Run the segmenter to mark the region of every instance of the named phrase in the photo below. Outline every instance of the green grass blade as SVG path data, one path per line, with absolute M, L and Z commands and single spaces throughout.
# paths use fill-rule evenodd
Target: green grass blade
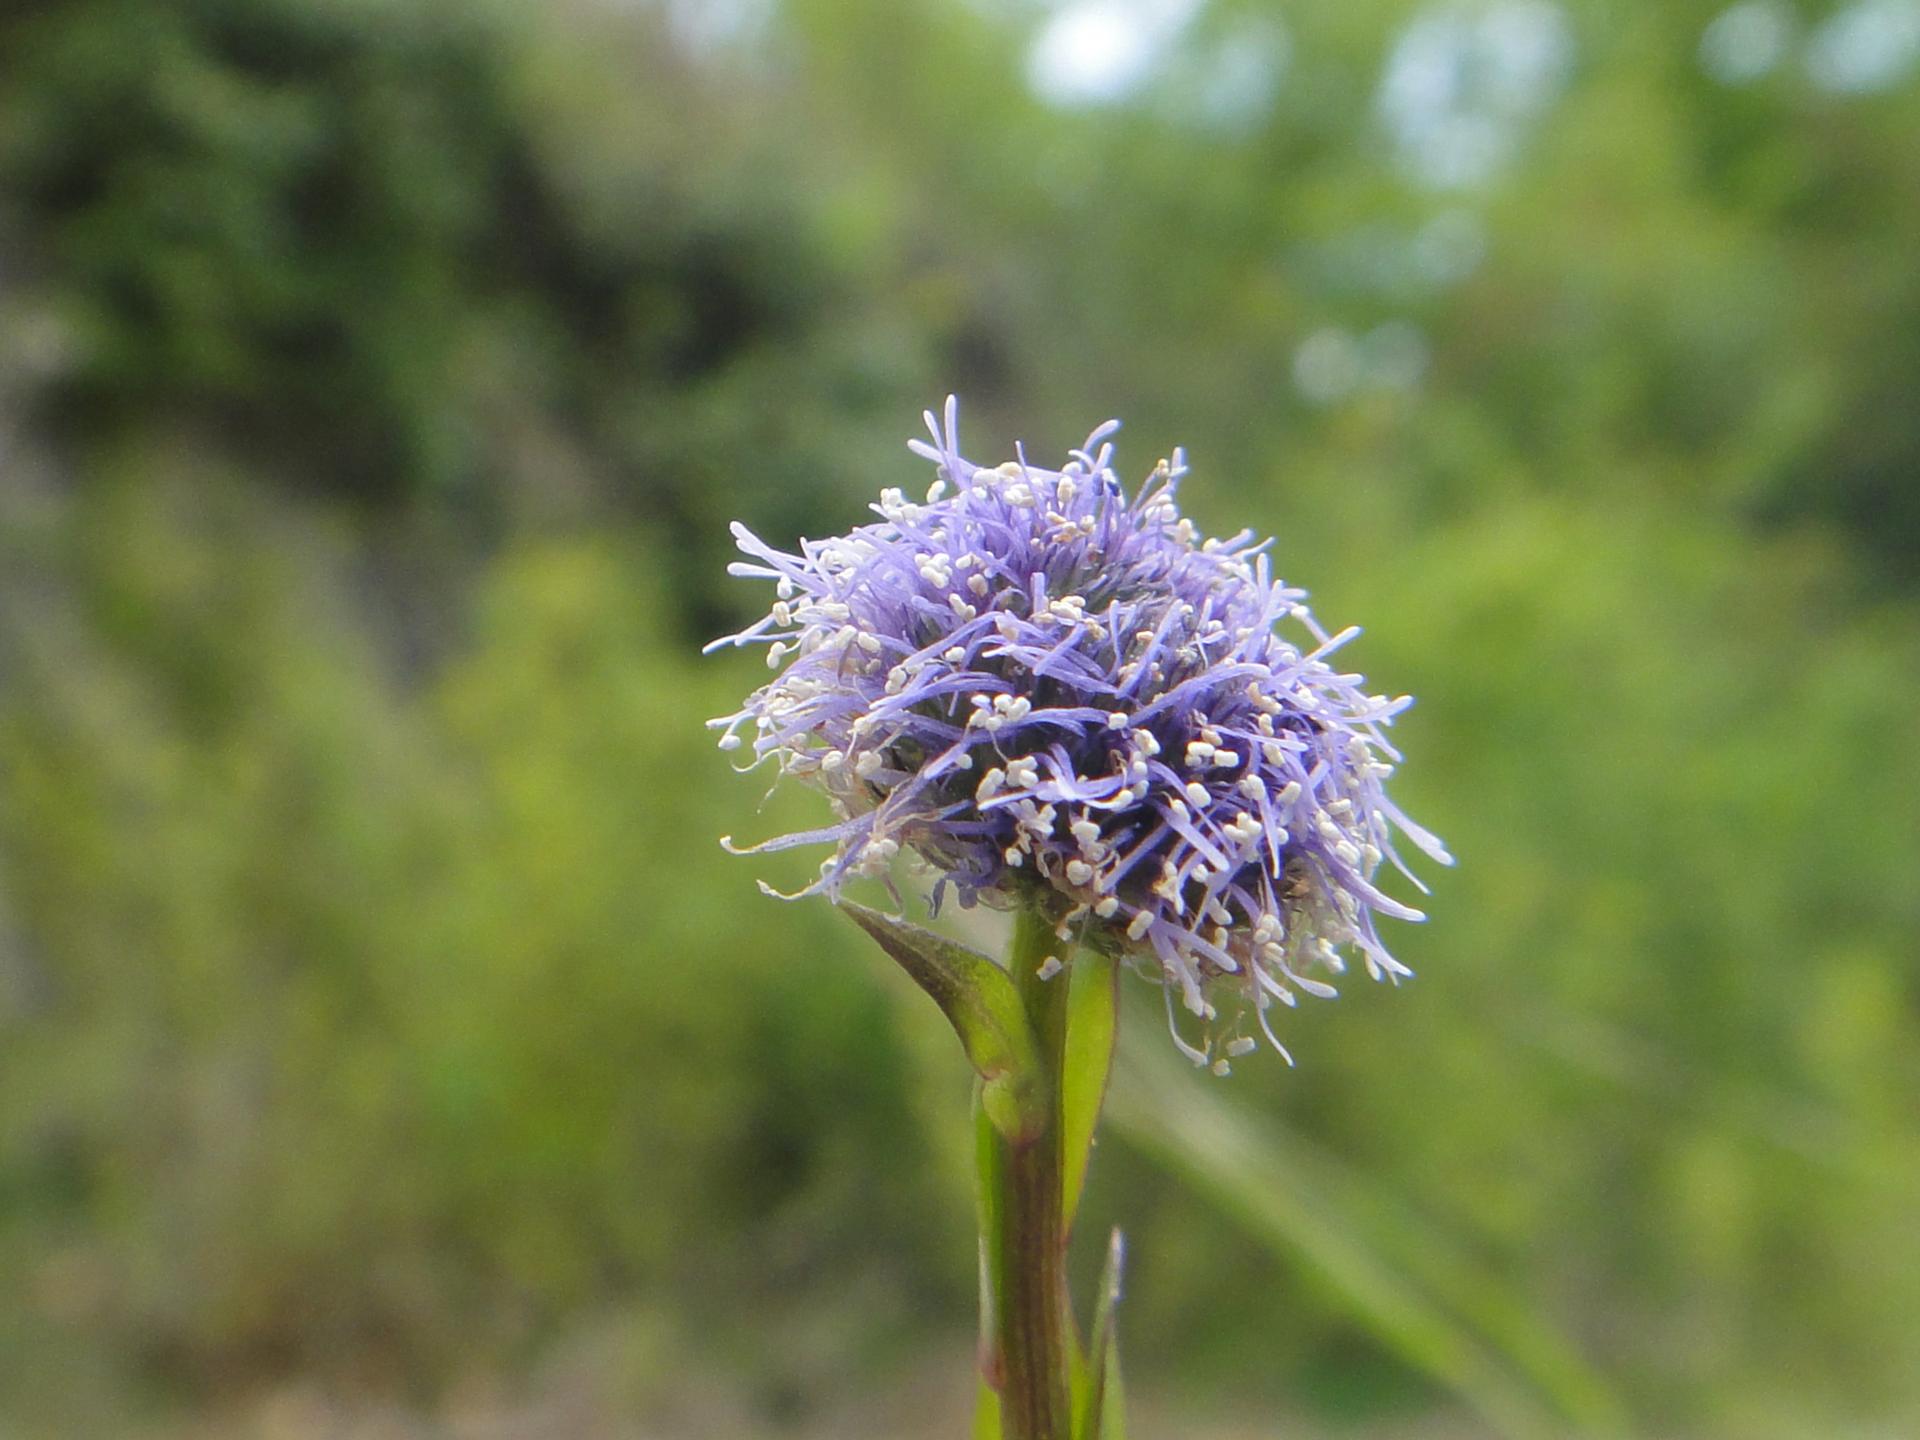
M 1622 1434 L 1627 1428 L 1623 1411 L 1602 1382 L 1538 1316 L 1496 1287 L 1433 1234 L 1388 1211 L 1363 1186 L 1306 1145 L 1235 1113 L 1219 1093 L 1168 1059 L 1129 1057 L 1115 1074 L 1107 1105 L 1110 1128 L 1209 1196 L 1277 1254 L 1303 1257 L 1340 1291 L 1386 1343 L 1473 1405 L 1500 1434 L 1522 1440 Z

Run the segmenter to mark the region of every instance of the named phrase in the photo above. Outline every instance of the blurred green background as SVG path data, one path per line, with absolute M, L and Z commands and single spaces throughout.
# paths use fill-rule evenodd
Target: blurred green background
M 732 517 L 779 543 L 848 528 L 880 487 L 922 478 L 902 442 L 950 389 L 974 455 L 1055 454 L 1116 413 L 1127 473 L 1186 443 L 1189 509 L 1213 532 L 1260 527 L 1381 687 L 1415 694 L 1398 797 L 1461 857 L 1396 948 L 1421 978 L 1287 1017 L 1299 1070 L 1252 1059 L 1222 1083 L 1174 1067 L 1145 984 L 1083 1228 L 1124 1223 L 1134 1256 L 1122 1328 L 1144 1436 L 1914 1436 L 1920 1411 L 1920 0 L 1299 0 L 471 0 L 13 0 L 0 15 L 0 1435 L 914 1437 L 965 1433 L 973 1275 L 964 1069 L 937 1013 L 820 902 L 784 907 L 754 891 L 809 867 L 727 859 L 714 840 L 804 823 L 819 807 L 733 775 L 700 726 L 765 676 L 752 657 L 696 658 L 765 599 L 723 575 Z

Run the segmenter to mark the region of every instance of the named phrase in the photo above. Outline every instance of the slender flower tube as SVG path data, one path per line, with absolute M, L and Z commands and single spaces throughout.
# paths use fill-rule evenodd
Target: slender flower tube
M 1134 963 L 1163 983 L 1174 1041 L 1191 1060 L 1225 1074 L 1229 1059 L 1255 1048 L 1247 1017 L 1284 1056 L 1268 1013 L 1305 995 L 1326 997 L 1354 954 L 1376 980 L 1409 975 L 1378 937 L 1377 918 L 1422 919 L 1376 884 L 1384 862 L 1424 890 L 1394 849 L 1396 832 L 1438 862 L 1451 863 L 1441 844 L 1389 801 L 1382 786 L 1400 758 L 1383 733 L 1409 700 L 1375 695 L 1331 661 L 1359 630 L 1326 631 L 1305 605 L 1305 592 L 1272 576 L 1266 540 L 1203 538 L 1175 503 L 1186 463 L 1178 450 L 1130 492 L 1112 470 L 1111 421 L 1053 470 L 1016 458 L 988 468 L 960 456 L 954 400 L 910 448 L 934 467 L 923 502 L 888 489 L 874 507 L 878 521 L 785 554 L 734 524 L 743 561 L 731 573 L 773 582 L 777 596 L 765 618 L 712 646 L 764 644 L 775 678 L 715 726 L 722 749 L 741 749 L 825 791 L 837 823 L 749 847 L 756 852 L 818 842 L 833 848 L 807 893 L 836 897 L 851 877 L 884 877 L 903 848 L 932 865 L 934 908 L 947 898 L 1041 913 L 1064 937 Z

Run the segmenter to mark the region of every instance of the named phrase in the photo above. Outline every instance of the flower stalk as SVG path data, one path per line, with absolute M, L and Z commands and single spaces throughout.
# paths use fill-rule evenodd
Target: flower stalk
M 1069 982 L 1057 951 L 1065 948 L 1045 915 L 1025 907 L 1017 915 L 1007 963 L 1036 1042 L 1047 1123 L 1033 1139 L 1015 1142 L 996 1132 L 990 1138 L 991 1166 L 982 1183 L 998 1192 L 986 1208 L 997 1233 L 989 1237 L 998 1351 L 990 1362 L 997 1373 L 1003 1440 L 1069 1440 L 1071 1421 L 1073 1347 L 1077 1347 L 1066 1277 L 1068 1231 L 1065 1216 L 1062 1086 L 1066 1058 Z
M 1263 1039 L 1285 1057 L 1269 1012 L 1328 996 L 1354 956 L 1376 980 L 1412 973 L 1386 950 L 1375 921 L 1424 917 L 1378 887 L 1385 866 L 1407 875 L 1395 835 L 1446 864 L 1446 850 L 1388 799 L 1383 785 L 1401 759 L 1384 732 L 1411 699 L 1372 693 L 1330 659 L 1360 632 L 1324 629 L 1251 532 L 1206 539 L 1176 504 L 1186 463 L 1178 450 L 1130 492 L 1112 468 L 1111 421 L 1055 470 L 1016 457 L 988 468 L 960 455 L 955 401 L 910 448 L 935 468 L 923 503 L 883 490 L 873 523 L 784 553 L 737 524 L 737 575 L 773 583 L 769 614 L 710 647 L 764 645 L 772 679 L 714 722 L 721 745 L 823 790 L 834 822 L 735 851 L 830 845 L 817 878 L 789 897 L 820 894 L 838 903 L 940 1007 L 975 1070 L 982 1258 L 981 1398 L 975 1440 L 1119 1440 L 1123 1433 L 1114 1324 L 1122 1249 L 1115 1234 L 1086 1342 L 1076 1326 L 1065 1277 L 1066 1252 L 1112 1059 L 1118 966 L 1128 964 L 1161 983 L 1174 1045 L 1220 1077 Z M 1016 918 L 1005 964 L 843 895 L 854 880 L 879 880 L 901 905 L 894 862 L 910 855 L 934 873 L 929 907 L 990 905 Z

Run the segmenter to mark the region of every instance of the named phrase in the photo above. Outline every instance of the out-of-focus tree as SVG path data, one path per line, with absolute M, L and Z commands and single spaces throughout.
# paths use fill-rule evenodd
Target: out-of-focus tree
M 689 651 L 748 603 L 721 578 L 731 518 L 779 541 L 835 531 L 887 484 L 919 407 L 957 389 L 972 450 L 1060 449 L 1116 413 L 1127 467 L 1189 443 L 1198 517 L 1260 516 L 1283 573 L 1375 624 L 1361 660 L 1416 692 L 1410 801 L 1460 852 L 1408 954 L 1421 981 L 1296 1016 L 1303 1069 L 1232 1081 L 1250 1128 L 1352 1160 L 1387 1252 L 1437 1230 L 1499 1296 L 1565 1331 L 1662 1433 L 1830 1435 L 1843 1421 L 1920 1415 L 1915 973 L 1920 407 L 1920 21 L 1908 0 L 1730 4 L 844 0 L 525 7 L 444 0 L 38 0 L 0 15 L 0 413 L 15 439 L 0 466 L 0 1088 L 0 1269 L 21 1277 L 0 1387 L 21 1408 L 140 1394 L 154 1376 L 189 1401 L 296 1372 L 427 1394 L 469 1364 L 515 1372 L 578 1327 L 618 1334 L 634 1395 L 667 1394 L 687 1352 L 790 1408 L 914 1336 L 918 1301 L 966 1291 L 968 1238 L 918 1116 L 952 1104 L 937 1022 L 873 978 L 823 913 L 762 902 L 711 840 L 765 824 L 699 733 L 742 675 Z M 1250 1239 L 1146 1138 L 1101 1156 L 1089 1205 L 1133 1228 L 1142 1378 L 1359 1411 L 1431 1400 L 1308 1264 L 1246 1260 Z

